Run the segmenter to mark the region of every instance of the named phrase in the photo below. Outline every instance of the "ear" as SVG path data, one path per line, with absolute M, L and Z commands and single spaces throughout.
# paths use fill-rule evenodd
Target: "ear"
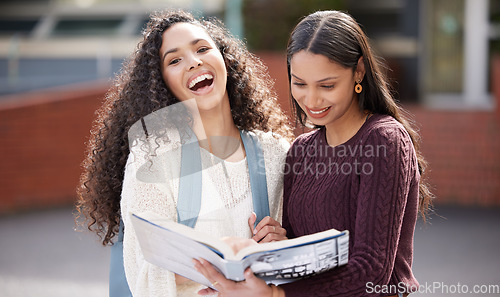
M 365 69 L 364 58 L 362 55 L 358 60 L 358 62 L 356 68 L 354 72 L 354 77 L 356 82 L 363 80 L 364 77 L 366 72 Z

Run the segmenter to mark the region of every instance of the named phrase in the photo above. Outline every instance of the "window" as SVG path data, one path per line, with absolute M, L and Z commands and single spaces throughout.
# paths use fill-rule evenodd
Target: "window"
M 38 22 L 38 20 L 7 20 L 3 19 L 5 20 L 0 20 L 0 35 L 10 35 L 18 33 L 25 34 L 29 34 L 33 29 Z
M 111 35 L 116 34 L 123 20 L 121 19 L 92 20 L 86 19 L 61 19 L 56 25 L 51 35 L 57 36 L 80 35 Z
M 464 0 L 443 0 L 439 1 L 428 1 L 425 13 L 427 19 L 425 23 L 425 31 L 428 59 L 425 59 L 425 70 L 424 81 L 425 91 L 429 93 L 461 93 L 463 89 L 464 50 L 463 46 L 464 38 Z

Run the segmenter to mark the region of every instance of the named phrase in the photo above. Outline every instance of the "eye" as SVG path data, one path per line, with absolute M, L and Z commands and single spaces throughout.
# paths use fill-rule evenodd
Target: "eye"
M 293 82 L 293 86 L 294 85 L 298 87 L 302 87 L 306 85 L 305 83 L 295 82 Z
M 197 53 L 203 53 L 209 50 L 211 48 L 206 47 L 202 47 L 198 49 Z
M 180 59 L 178 58 L 174 58 L 176 59 L 172 59 L 169 63 L 168 65 L 174 65 L 180 62 Z
M 335 85 L 331 84 L 332 85 L 321 85 L 322 88 L 327 89 L 333 89 Z

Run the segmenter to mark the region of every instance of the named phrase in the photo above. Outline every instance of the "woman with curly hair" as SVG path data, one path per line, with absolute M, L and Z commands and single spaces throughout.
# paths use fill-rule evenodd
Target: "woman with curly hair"
M 194 131 L 203 164 L 202 178 L 201 207 L 195 228 L 215 236 L 236 236 L 250 238 L 253 234 L 247 218 L 253 217 L 252 197 L 246 153 L 241 138 L 243 132 L 253 134 L 263 150 L 270 218 L 265 218 L 265 223 L 275 228 L 264 228 L 259 235 L 265 241 L 285 239 L 285 231 L 280 226 L 283 179 L 282 168 L 292 133 L 285 116 L 280 109 L 272 88 L 273 84 L 262 62 L 248 51 L 241 41 L 231 36 L 221 23 L 215 20 L 198 20 L 186 12 L 169 10 L 152 14 L 142 40 L 117 77 L 97 115 L 93 128 L 79 188 L 77 208 L 80 216 L 87 219 L 81 223 L 99 235 L 104 245 L 112 244 L 118 234 L 121 219 L 124 227 L 123 258 L 127 281 L 133 296 L 195 296 L 200 286 L 146 262 L 142 255 L 128 213 L 152 211 L 171 220 L 176 220 L 181 166 L 182 128 L 176 129 L 171 123 L 178 124 L 177 117 Z M 196 107 L 191 119 L 185 119 L 175 110 L 168 110 L 177 103 Z M 157 168 L 160 175 L 141 177 L 149 174 Z

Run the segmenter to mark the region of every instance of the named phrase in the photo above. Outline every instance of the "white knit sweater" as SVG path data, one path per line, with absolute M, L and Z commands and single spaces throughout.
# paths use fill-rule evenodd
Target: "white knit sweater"
M 190 281 L 185 285 L 176 286 L 174 274 L 144 260 L 129 216 L 131 212 L 137 213 L 152 211 L 173 221 L 177 220 L 176 208 L 178 195 L 181 153 L 178 134 L 172 133 L 169 143 L 160 142 L 150 163 L 151 155 L 146 154 L 140 145 L 132 148 L 126 165 L 122 191 L 121 208 L 125 230 L 123 246 L 125 271 L 128 283 L 134 297 L 157 296 L 177 297 L 196 296 L 202 286 Z M 248 169 L 246 159 L 238 162 L 216 162 L 216 157 L 201 148 L 202 164 L 202 200 L 200 212 L 195 229 L 217 237 L 234 236 L 250 238 L 250 232 L 247 221 L 253 210 Z M 270 133 L 255 131 L 263 150 L 265 163 L 270 212 L 273 218 L 281 222 L 283 180 L 283 166 L 289 145 L 284 139 L 277 138 Z

